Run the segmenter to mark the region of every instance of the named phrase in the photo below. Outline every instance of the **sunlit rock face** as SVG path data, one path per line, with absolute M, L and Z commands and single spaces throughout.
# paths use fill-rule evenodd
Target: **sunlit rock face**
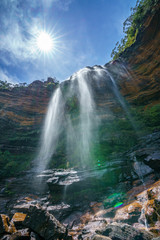
M 137 228 L 142 229 L 144 226 L 146 221 L 146 228 L 152 232 L 158 235 L 159 235 L 160 231 L 159 227 L 160 223 L 159 222 L 160 202 L 159 198 L 160 190 L 160 181 L 159 181 L 155 183 L 151 186 L 151 187 L 135 196 L 135 200 L 128 205 L 119 209 L 116 213 L 114 219 L 116 221 L 126 222 L 132 224 Z
M 121 81 L 120 86 L 122 94 L 131 102 L 136 105 L 152 105 L 158 103 L 160 99 L 159 83 L 160 81 L 160 55 L 159 51 L 160 41 L 160 3 L 155 6 L 156 11 L 154 14 L 147 17 L 142 27 L 142 30 L 138 33 L 137 38 L 134 44 L 130 47 L 125 50 L 120 56 L 127 64 L 129 68 L 129 71 L 133 77 L 130 81 Z
M 102 158 L 101 163 L 97 162 L 97 165 L 105 162 L 107 158 L 109 159 L 110 155 L 124 152 L 137 143 L 137 135 L 144 135 L 149 131 L 154 131 L 159 128 L 158 114 L 159 108 L 149 110 L 153 105 L 157 106 L 160 98 L 159 93 L 159 61 L 160 28 L 159 13 L 159 6 L 157 6 L 157 12 L 152 16 L 148 16 L 144 24 L 143 30 L 138 34 L 136 42 L 121 55 L 120 59 L 105 65 L 110 74 L 106 74 L 102 66 L 86 67 L 88 76 L 87 84 L 91 90 L 91 94 L 94 100 L 94 108 L 98 117 L 98 121 L 99 133 L 97 139 L 101 144 L 99 150 L 95 147 L 90 157 L 94 154 L 98 160 Z M 19 161 L 27 159 L 34 159 L 34 155 L 38 146 L 43 124 L 51 96 L 57 87 L 57 85 L 49 84 L 49 82 L 43 83 L 40 81 L 35 81 L 27 87 L 13 88 L 12 90 L 0 89 L 1 114 L 0 125 L 0 146 L 1 150 L 16 154 L 19 153 Z M 69 156 L 72 148 L 74 148 L 75 141 L 70 139 L 70 134 L 74 129 L 71 123 L 71 117 L 76 123 L 77 119 L 76 115 L 79 108 L 79 104 L 78 97 L 81 98 L 81 102 L 87 102 L 89 108 L 89 102 L 84 99 L 79 95 L 69 94 L 66 97 L 66 89 L 72 88 L 74 74 L 69 80 L 64 82 L 61 86 L 62 95 L 67 98 L 64 111 L 65 113 L 69 113 L 63 123 L 68 125 L 68 135 L 62 133 L 60 140 L 49 167 L 59 167 L 76 166 L 77 158 Z M 113 88 L 114 83 L 112 79 L 115 81 L 118 91 Z M 68 158 L 72 160 L 72 165 L 68 166 Z M 69 144 L 65 146 L 64 143 L 66 137 Z M 86 132 L 86 136 L 91 139 L 93 137 Z M 133 117 L 136 124 L 129 120 Z M 94 121 L 93 129 L 97 127 Z M 151 159 L 156 159 L 154 154 Z M 126 104 L 122 104 L 122 98 Z M 126 107 L 130 109 L 127 113 Z M 83 146 L 84 141 L 79 144 Z M 65 157 L 67 152 L 69 157 Z M 154 161 L 148 159 L 150 163 Z M 144 121 L 138 121 L 144 118 Z M 76 92 L 76 85 L 74 87 Z M 136 107 L 142 107 L 141 109 Z M 157 115 L 155 116 L 155 110 Z
M 53 90 L 56 89 L 56 84 L 53 84 L 52 79 L 48 79 L 48 81 L 44 82 L 39 81 L 35 81 L 28 86 L 19 86 L 12 88 L 0 88 L 0 150 L 6 154 L 6 158 L 8 162 L 12 161 L 13 159 L 19 162 L 18 166 L 22 165 L 24 166 L 19 167 L 24 170 L 29 163 L 34 157 L 37 147 L 40 135 L 40 131 L 43 123 L 43 119 L 46 112 L 49 100 Z M 7 176 L 10 176 L 9 171 L 13 176 L 16 169 L 16 165 L 14 172 L 8 169 L 6 173 Z M 1 171 L 1 177 L 5 175 L 4 171 Z

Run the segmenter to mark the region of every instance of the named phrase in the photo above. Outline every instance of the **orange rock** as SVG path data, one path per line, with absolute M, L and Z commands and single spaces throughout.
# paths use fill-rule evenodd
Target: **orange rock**
M 22 239 L 30 239 L 30 233 L 29 229 L 21 229 L 23 230 L 19 230 L 11 235 L 9 239 L 11 240 Z
M 13 222 L 23 222 L 25 220 L 26 216 L 26 214 L 22 213 L 15 213 L 12 219 Z
M 160 221 L 157 221 L 154 227 L 150 227 L 148 230 L 152 232 L 157 236 L 160 236 Z
M 10 222 L 10 220 L 8 216 L 3 214 L 0 215 L 1 217 L 1 218 L 3 226 L 3 230 L 4 232 L 12 234 L 13 233 L 17 232 L 16 228 L 15 227 L 13 222 Z
M 137 211 L 141 212 L 142 206 L 138 201 L 134 201 L 136 202 L 133 202 L 130 204 L 117 210 L 116 213 L 114 220 L 122 220 L 129 219 L 130 217 L 130 215 L 129 214 Z
M 33 199 L 29 197 L 26 197 L 24 198 L 26 202 L 34 201 L 33 200 Z
M 92 208 L 93 213 L 98 213 L 96 212 L 100 211 L 101 207 L 102 209 L 103 204 L 101 203 L 95 203 L 91 206 Z
M 93 215 L 88 212 L 86 214 L 81 217 L 81 219 L 82 225 L 84 223 L 88 223 L 93 217 Z

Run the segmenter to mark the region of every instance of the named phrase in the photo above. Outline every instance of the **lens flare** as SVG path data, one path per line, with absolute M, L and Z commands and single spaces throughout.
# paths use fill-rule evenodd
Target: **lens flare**
M 123 202 L 119 202 L 115 204 L 114 207 L 114 208 L 118 208 L 122 206 L 123 206 Z

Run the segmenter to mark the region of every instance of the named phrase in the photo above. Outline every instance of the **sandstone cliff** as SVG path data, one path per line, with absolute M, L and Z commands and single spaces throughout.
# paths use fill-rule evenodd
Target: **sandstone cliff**
M 16 170 L 22 171 L 30 164 L 30 160 L 34 158 L 40 135 L 40 132 L 49 101 L 53 91 L 56 87 L 56 83 L 54 83 L 53 79 L 49 78 L 46 82 L 35 81 L 28 86 L 27 87 L 21 86 L 5 89 L 1 88 L 0 91 L 0 148 L 0 154 L 1 176 L 6 175 L 7 173 L 12 175 L 16 173 Z M 16 159 L 17 164 L 11 164 L 11 162 L 14 163 Z M 5 165 L 5 169 L 3 172 L 2 170 Z M 12 173 L 12 168 L 14 169 Z
M 135 42 L 132 46 L 128 48 L 121 54 L 121 58 L 123 59 L 128 66 L 130 72 L 133 78 L 129 81 L 124 81 L 120 83 L 121 91 L 124 97 L 125 95 L 129 101 L 137 105 L 151 105 L 159 103 L 160 97 L 160 85 L 159 87 L 160 79 L 160 2 L 155 8 L 154 14 L 146 16 L 146 20 L 145 20 L 144 24 L 138 34 Z
M 27 87 L 15 87 L 11 89 L 0 89 L 0 111 L 1 115 L 0 120 L 0 150 L 2 151 L 0 155 L 0 161 L 1 169 L 5 168 L 6 173 L 1 176 L 9 173 L 11 165 L 15 169 L 21 171 L 29 167 L 30 160 L 33 159 L 36 152 L 45 115 L 50 98 L 57 85 L 50 78 L 47 82 L 35 81 Z M 159 123 L 158 118 L 159 114 L 160 90 L 159 86 L 160 78 L 160 4 L 156 6 L 156 10 L 153 15 L 145 17 L 147 18 L 140 32 L 138 33 L 137 38 L 134 44 L 123 52 L 118 60 L 116 60 L 111 64 L 107 64 L 110 70 L 115 78 L 121 93 L 124 98 L 129 102 L 137 116 L 137 112 L 141 113 L 138 118 L 144 117 L 147 126 L 151 128 L 155 127 L 159 128 Z M 105 82 L 101 81 L 102 90 L 98 93 L 96 93 L 96 100 L 98 105 L 101 106 L 102 110 L 105 110 L 105 106 L 109 106 L 114 113 L 115 116 L 119 114 L 121 110 L 117 106 L 109 88 L 104 86 Z M 107 151 L 113 151 L 113 146 L 117 146 L 117 142 L 114 142 L 115 134 L 112 135 L 109 143 L 108 139 Z M 107 117 L 105 112 L 100 114 L 102 119 Z M 121 128 L 121 124 L 125 125 L 124 122 L 119 122 L 118 128 Z M 121 142 L 118 133 L 117 135 L 117 141 Z M 102 97 L 102 91 L 106 90 L 105 94 Z M 14 176 L 15 170 L 9 174 Z M 120 145 L 119 149 L 123 150 L 123 146 Z M 64 157 L 63 150 L 60 158 Z M 123 142 L 126 138 L 127 134 L 126 132 L 125 139 L 123 135 Z M 103 145 L 107 144 L 102 139 Z M 120 74 L 122 69 L 126 71 Z M 67 108 L 71 108 L 72 102 Z M 134 139 L 134 135 L 128 137 Z M 7 150 L 10 153 L 4 154 Z M 151 108 L 156 105 L 156 109 Z M 107 154 L 106 149 L 103 154 Z M 10 163 L 11 159 L 14 164 Z M 103 133 L 105 128 L 102 128 Z M 122 128 L 122 130 L 127 130 Z

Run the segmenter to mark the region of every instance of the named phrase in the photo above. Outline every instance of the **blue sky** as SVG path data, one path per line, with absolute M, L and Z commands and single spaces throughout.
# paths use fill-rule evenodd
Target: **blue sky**
M 120 40 L 123 36 L 123 22 L 130 14 L 130 8 L 135 6 L 137 0 L 0 0 L 0 79 L 15 83 L 16 82 L 25 82 L 29 83 L 35 80 L 40 79 L 46 80 L 48 76 L 55 77 L 60 81 L 66 79 L 76 71 L 86 66 L 102 65 L 111 60 L 110 55 L 112 50 L 115 46 L 116 42 Z M 51 53 L 45 54 L 38 51 L 36 44 L 36 37 L 38 32 L 44 30 L 51 34 L 54 40 L 54 48 Z

